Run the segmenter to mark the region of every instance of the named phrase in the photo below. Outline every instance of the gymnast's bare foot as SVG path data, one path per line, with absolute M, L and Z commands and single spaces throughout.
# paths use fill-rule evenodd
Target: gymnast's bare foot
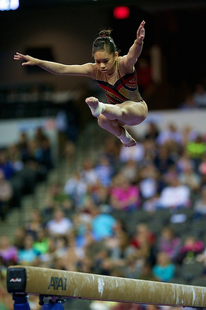
M 99 100 L 97 98 L 93 97 L 87 97 L 85 101 L 88 105 L 91 111 L 93 116 L 98 117 L 103 111 L 104 113 L 105 108 L 103 103 L 99 102 Z
M 126 147 L 131 147 L 136 145 L 137 144 L 136 140 L 132 138 L 132 140 L 131 141 L 127 143 L 124 143 L 122 144 Z

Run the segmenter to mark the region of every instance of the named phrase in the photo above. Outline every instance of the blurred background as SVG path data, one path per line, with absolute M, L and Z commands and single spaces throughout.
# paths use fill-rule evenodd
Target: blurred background
M 15 264 L 29 265 L 160 281 L 206 286 L 206 251 L 205 247 L 206 237 L 205 217 L 206 213 L 206 57 L 205 31 L 206 1 L 119 0 L 0 0 L 0 228 L 0 310 L 13 310 L 11 297 L 6 291 L 6 271 L 8 266 Z M 105 103 L 104 96 L 93 80 L 81 77 L 56 76 L 36 67 L 22 67 L 21 62 L 13 60 L 13 55 L 18 52 L 47 60 L 68 64 L 81 64 L 92 61 L 92 44 L 101 29 L 112 28 L 112 36 L 122 56 L 126 54 L 136 37 L 136 32 L 142 19 L 146 21 L 146 35 L 142 53 L 136 65 L 139 89 L 149 108 L 148 117 L 141 125 L 128 128 L 137 140 L 137 146 L 130 148 L 123 147 L 119 140 L 100 128 L 85 103 L 86 96 L 95 96 Z M 115 304 L 75 301 L 69 300 L 66 309 L 116 310 L 145 309 L 151 310 L 149 306 Z M 32 310 L 39 310 L 38 300 L 35 296 L 31 301 Z M 150 306 L 155 310 L 161 308 L 157 306 Z

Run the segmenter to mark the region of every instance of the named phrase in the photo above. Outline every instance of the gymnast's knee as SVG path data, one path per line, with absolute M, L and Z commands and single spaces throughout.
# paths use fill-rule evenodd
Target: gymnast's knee
M 104 126 L 108 124 L 108 120 L 104 115 L 100 114 L 97 121 L 98 121 L 98 125 L 103 128 L 106 127 Z
M 98 125 L 102 128 L 104 129 L 108 127 L 108 125 L 112 123 L 114 127 L 116 124 L 118 127 L 118 124 L 116 120 L 111 120 L 107 119 L 104 115 L 101 114 L 98 118 Z

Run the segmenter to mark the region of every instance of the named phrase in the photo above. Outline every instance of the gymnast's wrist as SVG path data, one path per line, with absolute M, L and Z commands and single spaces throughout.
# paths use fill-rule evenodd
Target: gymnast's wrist
M 142 46 L 144 43 L 144 41 L 139 42 L 138 40 L 135 40 L 135 45 L 140 46 Z

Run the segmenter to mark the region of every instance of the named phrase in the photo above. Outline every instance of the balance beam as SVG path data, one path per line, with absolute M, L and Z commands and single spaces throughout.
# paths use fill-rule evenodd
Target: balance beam
M 162 305 L 197 307 L 206 308 L 206 287 L 202 287 L 159 282 L 153 281 L 136 280 L 118 277 L 105 276 L 93 274 L 75 272 L 44 268 L 25 266 L 10 266 L 7 271 L 7 289 L 9 293 L 16 294 L 26 294 L 50 296 L 57 296 L 67 298 L 72 298 L 96 300 L 114 301 L 134 303 L 138 303 Z

